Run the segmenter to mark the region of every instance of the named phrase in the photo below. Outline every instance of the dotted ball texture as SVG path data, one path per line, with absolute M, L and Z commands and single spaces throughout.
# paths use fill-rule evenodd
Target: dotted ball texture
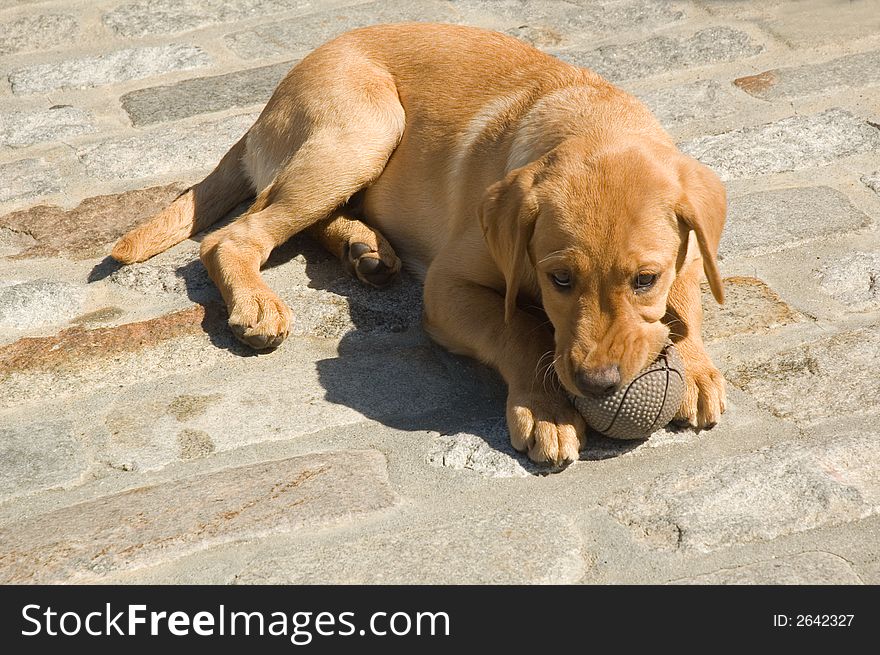
M 684 365 L 674 346 L 670 342 L 656 360 L 643 369 L 631 382 L 609 397 L 575 397 L 572 402 L 590 427 L 606 436 L 617 439 L 646 439 L 655 431 L 665 426 L 673 418 L 681 404 L 685 391 Z

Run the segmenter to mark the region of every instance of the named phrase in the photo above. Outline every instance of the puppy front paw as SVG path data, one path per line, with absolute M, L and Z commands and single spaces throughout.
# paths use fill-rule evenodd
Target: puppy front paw
M 699 429 L 707 429 L 715 427 L 726 407 L 726 383 L 721 373 L 709 360 L 694 364 L 687 361 L 685 366 L 686 389 L 685 395 L 675 420 L 687 423 Z
M 270 291 L 257 291 L 246 295 L 237 297 L 230 309 L 228 324 L 234 335 L 245 344 L 257 350 L 271 349 L 279 346 L 288 335 L 292 321 L 292 312 L 281 299 Z
M 507 421 L 513 447 L 520 452 L 527 452 L 530 459 L 537 463 L 545 463 L 560 466 L 577 460 L 580 449 L 585 446 L 587 431 L 585 421 L 563 394 L 549 394 L 542 392 L 519 392 L 511 391 L 508 396 L 507 405 Z

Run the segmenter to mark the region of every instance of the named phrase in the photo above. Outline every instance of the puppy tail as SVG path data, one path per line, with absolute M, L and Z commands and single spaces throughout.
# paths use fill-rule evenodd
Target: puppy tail
M 143 224 L 130 231 L 118 240 L 111 252 L 111 257 L 121 263 L 129 264 L 143 261 L 173 246 L 219 220 L 237 205 L 253 195 L 253 190 L 242 168 L 241 160 L 246 148 L 247 133 L 226 154 L 214 170 L 202 181 L 179 195 L 170 205 Z

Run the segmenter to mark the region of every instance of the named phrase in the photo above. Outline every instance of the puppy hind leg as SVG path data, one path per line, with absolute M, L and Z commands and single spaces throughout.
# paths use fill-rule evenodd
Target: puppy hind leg
M 401 267 L 401 262 L 390 244 L 380 232 L 342 210 L 306 229 L 307 233 L 318 241 L 327 250 L 339 259 L 348 273 L 367 285 L 379 288 L 389 285 L 397 276 Z
M 346 204 L 352 196 L 378 178 L 403 135 L 405 115 L 391 74 L 342 42 L 311 54 L 283 80 L 249 134 L 245 167 L 260 192 L 252 209 L 238 220 L 203 239 L 201 258 L 227 303 L 230 327 L 239 339 L 257 349 L 277 347 L 288 334 L 292 317 L 288 306 L 263 282 L 259 271 L 273 249 Z M 273 172 L 270 180 L 261 172 Z
M 201 258 L 210 276 L 218 287 L 228 307 L 230 328 L 240 340 L 256 349 L 275 348 L 287 337 L 292 320 L 290 309 L 263 281 L 259 271 L 273 249 L 304 229 L 325 218 L 357 192 L 380 175 L 400 136 L 389 132 L 370 139 L 371 149 L 360 148 L 357 136 L 333 130 L 318 132 L 300 148 L 273 182 L 257 199 L 252 210 L 231 224 L 207 236 L 202 243 Z

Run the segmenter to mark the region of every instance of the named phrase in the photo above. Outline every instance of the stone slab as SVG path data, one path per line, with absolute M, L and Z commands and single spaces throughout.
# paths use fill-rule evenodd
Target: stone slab
M 409 0 L 383 0 L 347 7 L 342 7 L 292 19 L 278 20 L 271 24 L 258 26 L 229 34 L 225 38 L 226 47 L 243 59 L 267 58 L 290 53 L 303 53 L 311 50 L 338 35 L 355 28 L 374 24 L 411 21 L 426 22 L 455 22 L 460 15 L 449 4 L 431 0 L 414 3 Z
M 469 471 L 488 478 L 509 478 L 547 475 L 550 471 L 548 467 L 532 463 L 526 455 L 518 452 L 512 447 L 505 416 L 498 416 L 478 420 L 468 424 L 455 433 L 435 435 L 426 459 L 430 465 L 440 468 Z M 581 460 L 595 461 L 618 457 L 642 447 L 658 447 L 684 437 L 662 429 L 654 433 L 649 441 L 626 441 L 611 439 L 591 430 L 588 436 L 587 445 L 580 455 Z
M 225 313 L 220 307 L 211 305 L 207 310 L 201 306 L 149 320 L 117 326 L 89 329 L 79 326 L 66 329 L 51 337 L 26 337 L 0 347 L 0 408 L 13 408 L 45 402 L 49 398 L 57 401 L 73 394 L 94 393 L 103 389 L 169 375 L 178 367 L 208 366 L 224 355 L 235 357 L 226 349 L 204 347 L 211 342 L 206 330 L 216 331 L 218 344 L 240 353 L 231 337 L 225 342 Z
M 0 112 L 0 147 L 13 148 L 20 148 L 48 141 L 60 141 L 84 134 L 92 133 L 97 130 L 93 117 L 90 112 L 67 105 L 56 105 L 49 108 L 27 112 Z
M 298 285 L 288 290 L 287 298 L 294 309 L 296 322 L 292 331 L 293 336 L 306 336 L 330 339 L 338 339 L 356 330 L 362 335 L 378 332 L 404 332 L 421 324 L 421 287 L 414 279 L 407 278 L 397 285 L 378 294 L 346 276 L 328 289 L 317 289 L 302 285 Z
M 555 52 L 556 56 L 570 63 L 592 69 L 613 81 L 630 80 L 672 71 L 726 62 L 749 57 L 764 51 L 764 46 L 745 32 L 725 26 L 716 26 L 703 29 L 689 36 L 679 37 L 659 36 L 643 41 L 618 45 L 607 45 L 591 51 L 570 50 Z
M 880 413 L 880 377 L 877 373 L 880 362 L 880 331 L 873 327 L 843 333 L 786 350 L 770 358 L 751 362 L 724 373 L 728 381 L 752 395 L 759 404 L 770 409 L 777 416 L 802 423 Z
M 866 186 L 879 195 L 880 195 L 880 169 L 871 174 L 867 174 L 861 177 L 860 179 Z
M 0 227 L 31 237 L 32 242 L 16 254 L 15 258 L 46 257 L 63 256 L 78 260 L 109 254 L 109 245 L 134 226 L 160 210 L 186 188 L 178 183 L 165 186 L 140 189 L 119 194 L 97 196 L 84 200 L 74 209 L 68 210 L 52 205 L 42 205 L 0 216 Z
M 0 499 L 4 500 L 53 488 L 72 485 L 79 482 L 88 462 L 84 449 L 74 435 L 74 429 L 68 420 L 46 421 L 35 418 L 24 426 L 13 427 L 7 424 L 0 428 Z
M 651 110 L 660 122 L 665 125 L 677 125 L 696 120 L 714 120 L 732 114 L 743 107 L 742 96 L 728 86 L 714 80 L 701 80 L 692 83 L 636 94 Z
M 865 228 L 872 224 L 872 219 L 856 207 L 842 192 L 824 186 L 779 189 L 749 194 L 730 199 L 727 218 L 719 249 L 721 257 L 751 256 L 772 253 L 812 241 Z
M 101 180 L 142 178 L 172 173 L 181 173 L 213 168 L 228 150 L 252 126 L 257 114 L 245 114 L 204 122 L 195 127 L 177 126 L 135 136 L 105 140 L 94 145 L 79 147 L 76 155 L 85 166 L 88 175 Z
M 194 69 L 209 65 L 212 61 L 208 54 L 198 46 L 183 44 L 163 45 L 121 49 L 100 55 L 66 59 L 52 63 L 38 64 L 15 69 L 9 75 L 13 93 L 20 95 L 68 89 L 81 89 L 145 78 L 170 72 Z
M 847 0 L 847 2 L 821 1 L 791 3 L 787 2 L 778 2 L 761 22 L 766 28 L 790 47 L 801 48 L 813 46 L 848 43 L 880 33 L 880 13 L 878 13 L 876 0 Z
M 166 258 L 160 263 L 140 263 L 124 266 L 113 272 L 107 279 L 112 284 L 150 296 L 172 294 L 202 301 L 208 300 L 221 301 L 219 294 L 201 262 L 190 253 L 186 252 L 179 257 Z
M 0 347 L 0 373 L 9 373 L 33 370 L 55 370 L 60 368 L 75 367 L 88 359 L 101 359 L 112 358 L 126 352 L 132 352 L 174 338 L 198 333 L 202 323 L 221 319 L 224 310 L 215 304 L 207 307 L 198 306 L 145 321 L 105 328 L 85 329 L 79 326 L 69 328 L 49 337 L 27 337 Z
M 855 311 L 868 311 L 880 308 L 880 252 L 865 252 L 861 251 L 842 255 L 836 260 L 816 272 L 821 287 L 832 297 Z
M 833 108 L 817 114 L 794 116 L 758 126 L 742 128 L 718 135 L 699 137 L 680 145 L 681 150 L 693 156 L 712 168 L 725 180 L 751 177 L 826 165 L 842 157 L 878 150 L 880 146 L 880 129 L 845 109 Z
M 245 70 L 218 76 L 205 77 L 182 81 L 172 85 L 146 88 L 127 93 L 121 97 L 121 104 L 135 126 L 139 126 L 181 119 L 200 114 L 240 107 L 265 104 L 277 85 L 290 69 L 294 62 L 286 62 L 281 64 Z
M 178 339 L 130 356 L 95 362 L 93 367 L 113 375 L 116 381 L 113 404 L 102 401 L 99 386 L 87 377 L 91 368 L 86 364 L 78 369 L 86 382 L 72 392 L 80 394 L 66 404 L 100 403 L 83 419 L 96 445 L 96 457 L 114 467 L 136 471 L 160 470 L 169 464 L 214 452 L 228 454 L 243 447 L 270 442 L 293 443 L 321 431 L 330 436 L 347 426 L 363 422 L 365 418 L 348 404 L 333 402 L 315 371 L 315 360 L 334 355 L 332 343 L 322 347 L 307 340 L 285 344 L 284 349 L 266 356 L 243 352 L 240 357 L 229 357 L 204 339 L 192 340 L 182 349 Z M 350 394 L 362 398 L 367 395 L 354 381 L 349 386 Z M 436 396 L 449 397 L 435 386 Z M 63 380 L 54 386 L 64 392 Z M 165 363 L 164 370 L 155 363 Z
M 815 64 L 774 69 L 752 76 L 736 79 L 734 83 L 752 96 L 765 100 L 771 100 L 820 95 L 827 95 L 832 91 L 844 88 L 865 88 L 880 84 L 880 50 L 850 55 Z
M 19 282 L 5 280 L 0 282 L 0 328 L 8 328 L 19 330 L 63 323 L 80 314 L 88 295 L 88 289 L 82 285 L 68 282 L 39 279 Z
M 841 557 L 828 552 L 807 552 L 730 568 L 726 568 L 710 573 L 673 581 L 671 584 L 701 585 L 800 585 L 862 584 L 861 580 L 854 570 L 851 564 Z
M 188 31 L 212 25 L 257 18 L 270 18 L 275 14 L 292 11 L 305 12 L 338 4 L 332 0 L 315 3 L 304 0 L 249 0 L 245 3 L 238 0 L 190 0 L 184 4 L 176 0 L 141 0 L 120 5 L 103 15 L 102 21 L 106 27 L 122 37 L 138 37 L 155 34 L 167 34 Z
M 631 528 L 633 536 L 652 547 L 664 550 L 677 549 L 706 552 L 745 543 L 766 541 L 824 526 L 832 526 L 859 520 L 880 513 L 880 450 L 877 446 L 880 433 L 858 433 L 825 442 L 787 442 L 748 454 L 729 457 L 705 465 L 658 477 L 653 482 L 617 493 L 603 503 L 614 518 Z
M 57 192 L 61 189 L 61 178 L 57 169 L 41 159 L 29 158 L 0 165 L 0 179 L 4 180 L 0 188 L 0 202 L 29 200 Z
M 21 52 L 42 51 L 65 45 L 73 41 L 79 32 L 78 20 L 73 16 L 68 14 L 47 13 L 41 14 L 27 15 L 0 24 L 0 56 Z
M 505 418 L 500 417 L 479 422 L 465 428 L 460 432 L 449 435 L 436 435 L 427 457 L 427 461 L 431 466 L 473 471 L 487 477 L 526 477 L 538 470 L 527 458 L 512 448 Z
M 704 314 L 702 334 L 705 341 L 709 342 L 741 335 L 765 334 L 783 326 L 804 321 L 806 317 L 790 307 L 768 286 L 757 278 L 745 276 L 724 277 L 725 304 L 719 306 L 713 299 L 707 283 L 702 284 Z
M 451 4 L 459 11 L 464 22 L 471 24 L 486 24 L 518 37 L 538 47 L 556 46 L 571 41 L 582 41 L 605 37 L 608 33 L 631 32 L 645 32 L 678 22 L 684 17 L 684 11 L 668 2 L 644 0 L 617 0 L 596 2 L 588 0 L 574 0 L 550 2 L 537 2 L 518 0 L 452 0 Z
M 298 546 L 289 555 L 255 559 L 236 576 L 236 582 L 246 584 L 560 584 L 577 582 L 590 566 L 579 536 L 567 519 L 549 511 L 541 514 L 509 513 L 472 517 L 462 520 L 435 519 L 430 526 L 390 531 L 385 534 L 320 546 Z
M 0 557 L 0 579 L 5 583 L 47 583 L 95 579 L 109 572 L 146 566 L 221 544 L 280 533 L 315 529 L 360 518 L 395 505 L 395 496 L 388 483 L 384 456 L 375 451 L 339 451 L 259 463 L 135 489 L 26 519 L 0 529 L 0 543 L 5 544 Z

